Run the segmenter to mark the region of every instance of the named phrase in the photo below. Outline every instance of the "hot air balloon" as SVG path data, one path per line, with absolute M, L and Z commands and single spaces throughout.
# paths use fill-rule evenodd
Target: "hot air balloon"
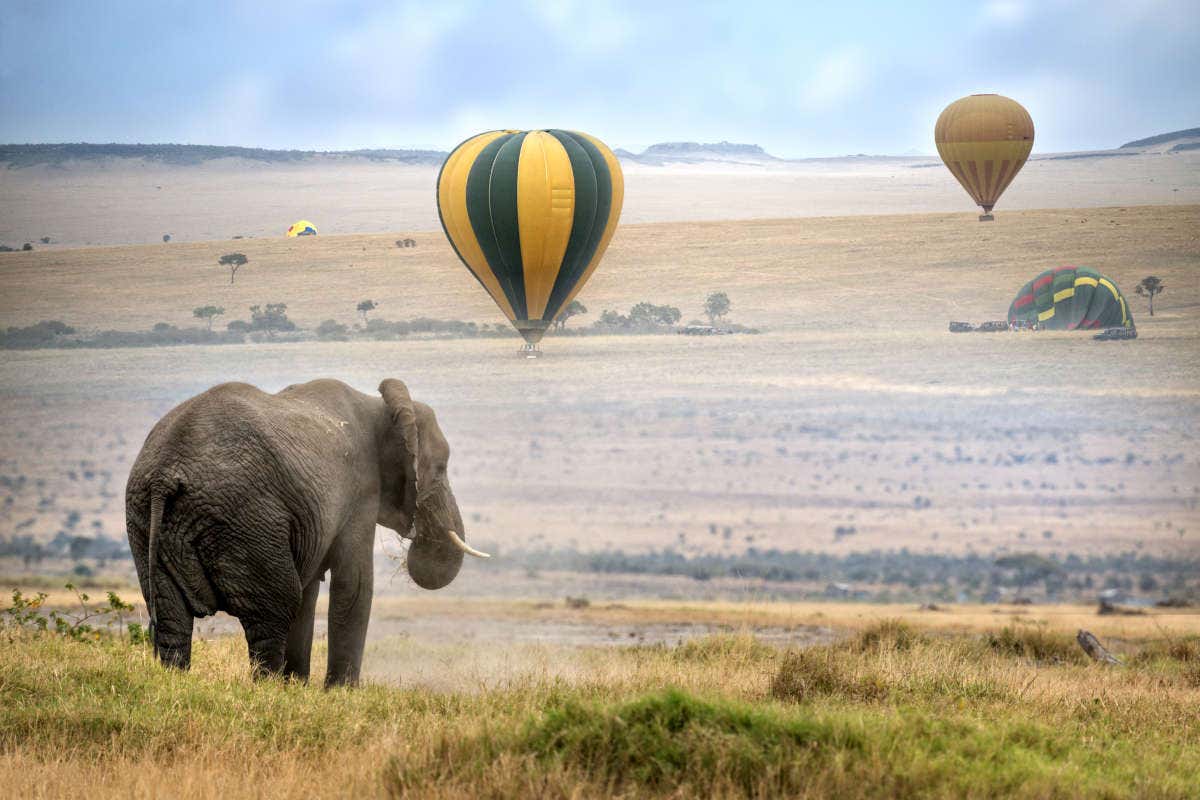
M 1065 266 L 1043 272 L 1022 287 L 1012 302 L 1008 312 L 1008 323 L 1054 330 L 1078 330 L 1117 327 L 1133 328 L 1134 324 L 1127 301 L 1113 281 L 1095 270 L 1085 267 Z
M 980 221 L 992 220 L 991 211 L 998 199 L 1027 160 L 1034 141 L 1034 126 L 1029 113 L 1015 100 L 996 94 L 980 94 L 961 98 L 945 108 L 938 119 L 935 128 L 935 142 L 940 156 L 955 177 L 984 211 Z
M 584 133 L 563 130 L 505 131 L 484 132 L 461 143 L 445 160 L 437 182 L 437 201 L 443 229 L 457 254 L 527 342 L 525 349 L 532 353 L 555 317 L 571 302 L 595 270 L 616 229 L 623 199 L 623 177 L 618 160 L 602 142 Z
M 316 235 L 317 231 L 314 225 L 310 222 L 306 220 L 299 220 L 288 228 L 286 236 L 291 237 Z

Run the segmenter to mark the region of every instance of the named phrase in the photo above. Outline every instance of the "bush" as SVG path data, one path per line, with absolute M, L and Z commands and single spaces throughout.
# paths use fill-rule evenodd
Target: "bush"
M 1194 663 L 1200 665 L 1200 636 L 1192 635 L 1188 636 L 1173 637 L 1150 643 L 1140 649 L 1138 653 L 1131 659 L 1131 663 L 1143 664 L 1163 659 L 1187 663 Z
M 673 658 L 682 662 L 731 664 L 756 663 L 773 660 L 780 654 L 778 650 L 749 634 L 715 634 L 686 641 L 675 648 L 671 653 Z
M 250 307 L 251 318 L 250 331 L 265 331 L 269 336 L 273 336 L 275 332 L 291 332 L 296 330 L 297 326 L 286 315 L 286 304 L 280 303 L 269 303 L 264 306 L 256 305 Z
M 627 317 L 613 310 L 605 310 L 593 325 L 593 329 L 607 333 L 659 333 L 669 331 L 682 317 L 680 309 L 670 306 L 641 302 L 632 307 Z
M 786 655 L 772 680 L 770 690 L 772 697 L 783 701 L 802 702 L 817 696 L 833 696 L 862 700 L 877 700 L 885 698 L 888 693 L 887 684 L 881 676 L 870 671 L 858 672 L 847 659 L 844 653 L 833 647 L 814 647 L 808 649 L 792 651 Z
M 0 344 L 7 349 L 32 349 L 53 346 L 57 343 L 60 337 L 74 335 L 77 330 L 58 320 L 47 320 L 25 327 L 10 327 L 0 335 Z
M 1027 658 L 1041 662 L 1057 663 L 1066 662 L 1083 662 L 1086 656 L 1073 638 L 1065 634 L 1049 632 L 1044 626 L 1007 626 L 1001 630 L 985 635 L 984 641 L 991 650 L 1002 654 Z
M 329 341 L 347 341 L 349 338 L 347 326 L 331 319 L 323 321 L 319 324 L 316 330 L 316 334 L 319 339 Z
M 700 796 L 731 787 L 746 797 L 795 795 L 803 791 L 812 763 L 831 758 L 838 750 L 862 748 L 863 743 L 852 731 L 826 721 L 789 717 L 734 701 L 704 701 L 676 689 L 608 708 L 566 702 L 526 728 L 518 747 L 540 758 L 574 767 L 590 778 L 616 790 L 636 786 L 642 792 L 687 787 L 687 791 L 677 791 L 676 796 Z
M 149 332 L 109 331 L 102 331 L 89 338 L 77 341 L 76 346 L 83 347 L 113 348 L 219 344 L 234 344 L 243 342 L 244 338 L 239 332 L 233 331 L 223 333 L 202 328 L 179 328 L 166 323 L 158 323 Z
M 926 641 L 926 637 L 918 632 L 909 624 L 900 620 L 892 619 L 879 622 L 861 631 L 854 643 L 854 649 L 860 652 L 871 652 L 908 651 L 915 645 Z

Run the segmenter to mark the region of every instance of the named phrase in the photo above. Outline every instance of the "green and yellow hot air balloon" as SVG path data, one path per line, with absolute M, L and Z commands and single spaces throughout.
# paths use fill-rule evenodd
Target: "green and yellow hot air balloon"
M 935 125 L 935 144 L 944 163 L 958 181 L 984 211 L 981 220 L 990 220 L 992 208 L 1029 157 L 1034 141 L 1034 125 L 1028 111 L 1015 100 L 996 94 L 977 94 L 959 99 L 944 109 Z
M 618 160 L 602 142 L 584 133 L 552 129 L 531 131 L 492 131 L 475 136 L 458 145 L 443 164 L 437 183 L 437 200 L 442 226 L 456 253 L 532 348 L 560 312 L 570 303 L 597 267 L 617 227 L 623 199 L 623 177 Z
M 1040 273 L 1020 289 L 1010 305 L 1008 315 L 1009 325 L 1024 325 L 1053 330 L 1093 330 L 1103 328 L 1134 328 L 1134 323 L 1126 299 L 1113 281 L 1096 270 L 1086 267 L 1064 266 Z

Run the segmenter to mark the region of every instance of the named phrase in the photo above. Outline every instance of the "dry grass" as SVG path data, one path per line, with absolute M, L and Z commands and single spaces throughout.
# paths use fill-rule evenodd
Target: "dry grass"
M 514 671 L 500 684 L 481 688 L 465 684 L 445 691 L 373 685 L 348 692 L 249 680 L 240 640 L 201 641 L 191 674 L 165 673 L 142 648 L 17 635 L 0 649 L 0 781 L 11 796 L 74 796 L 83 785 L 94 798 L 159 796 L 167 786 L 174 797 L 308 797 L 315 791 L 336 796 L 509 797 L 689 796 L 840 796 L 1185 797 L 1200 777 L 1200 687 L 1191 682 L 1187 661 L 1157 650 L 1123 668 L 1029 658 L 990 646 L 987 636 L 950 636 L 891 620 L 834 645 L 795 652 L 766 647 L 749 635 L 718 636 L 678 646 L 542 652 L 543 663 Z M 550 662 L 573 659 L 582 667 L 573 677 L 554 673 Z
M 902 547 L 954 552 L 1131 550 L 1195 555 L 1200 462 L 1186 450 L 1200 409 L 1200 206 L 1012 212 L 985 226 L 968 214 L 626 225 L 582 298 L 593 314 L 650 299 L 698 316 L 705 292 L 727 290 L 736 322 L 769 326 L 762 337 L 555 337 L 539 363 L 516 359 L 507 339 L 0 353 L 0 470 L 30 482 L 0 518 L 50 539 L 71 507 L 115 537 L 123 531 L 120 497 L 124 473 L 153 422 L 177 401 L 222 380 L 244 380 L 271 390 L 318 376 L 339 377 L 368 392 L 387 374 L 407 379 L 416 397 L 434 404 L 454 450 L 450 473 L 473 538 L 507 546 L 564 545 L 736 553 L 747 547 L 845 551 Z M 496 311 L 439 236 L 427 232 L 416 248 L 396 249 L 390 236 L 341 236 L 9 253 L 0 258 L 0 325 L 54 317 L 95 327 L 147 327 L 158 320 L 192 325 L 191 308 L 212 302 L 240 315 L 251 304 L 280 300 L 304 326 L 331 316 L 349 324 L 359 299 L 376 298 L 381 317 L 448 316 L 496 322 Z M 1037 270 L 1060 263 L 1087 263 L 1113 276 L 1126 290 L 1150 272 L 1167 282 L 1152 320 L 1133 299 L 1141 339 L 1103 346 L 1084 335 L 950 335 L 946 320 L 1002 317 L 1016 288 Z M 251 257 L 232 288 L 215 259 L 232 248 Z M 91 481 L 66 479 L 87 460 L 99 477 Z M 856 534 L 834 540 L 840 526 L 852 526 Z
M 967 213 L 623 225 L 581 298 L 593 313 L 574 324 L 590 324 L 604 307 L 624 310 L 642 299 L 680 306 L 686 319 L 699 316 L 706 293 L 722 289 L 732 296 L 736 320 L 777 330 L 806 329 L 816 344 L 847 331 L 945 331 L 947 319 L 1002 319 L 1016 290 L 1037 271 L 1062 264 L 1085 264 L 1103 271 L 1128 292 L 1144 275 L 1157 274 L 1169 288 L 1157 301 L 1160 314 L 1143 331 L 1194 337 L 1200 286 L 1190 278 L 1200 255 L 1200 206 L 1187 206 L 1013 211 L 984 226 Z M 357 302 L 367 296 L 381 303 L 376 315 L 391 319 L 427 316 L 497 322 L 504 321 L 439 232 L 412 233 L 416 248 L 396 249 L 394 233 L 42 250 L 2 254 L 0 320 L 6 326 L 53 318 L 92 328 L 147 328 L 160 321 L 193 326 L 192 308 L 210 303 L 226 307 L 229 319 L 247 317 L 246 308 L 255 303 L 287 302 L 289 315 L 308 328 L 329 317 L 353 324 Z M 228 271 L 216 263 L 220 255 L 237 250 L 251 259 L 230 286 Z
M 753 632 L 757 628 L 829 627 L 842 631 L 861 631 L 891 619 L 937 633 L 982 633 L 1016 625 L 1038 628 L 1057 634 L 1071 634 L 1084 627 L 1102 638 L 1138 643 L 1178 636 L 1200 635 L 1200 614 L 1194 609 L 1148 609 L 1146 614 L 1128 616 L 1098 615 L 1096 606 L 1052 605 L 1013 606 L 1009 605 L 940 604 L 937 611 L 925 611 L 913 605 L 836 602 L 729 602 L 626 600 L 616 603 L 593 603 L 585 609 L 572 609 L 563 604 L 501 598 L 465 599 L 384 597 L 375 601 L 373 615 L 378 620 L 418 618 L 433 615 L 457 619 L 492 619 L 508 621 L 558 620 L 595 624 L 706 624 Z

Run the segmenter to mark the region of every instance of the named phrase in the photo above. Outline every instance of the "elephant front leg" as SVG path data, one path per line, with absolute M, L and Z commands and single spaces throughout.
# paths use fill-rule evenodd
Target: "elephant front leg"
M 346 537 L 331 568 L 330 601 L 328 622 L 329 634 L 328 665 L 325 686 L 354 685 L 358 683 L 372 601 L 373 585 L 373 569 L 372 552 L 374 540 L 374 526 L 372 522 L 369 532 L 365 531 L 354 537 Z
M 289 630 L 285 652 L 283 672 L 285 677 L 301 680 L 307 682 L 310 671 L 311 650 L 315 613 L 315 606 L 318 598 L 321 576 L 317 576 L 304 590 L 300 608 Z

